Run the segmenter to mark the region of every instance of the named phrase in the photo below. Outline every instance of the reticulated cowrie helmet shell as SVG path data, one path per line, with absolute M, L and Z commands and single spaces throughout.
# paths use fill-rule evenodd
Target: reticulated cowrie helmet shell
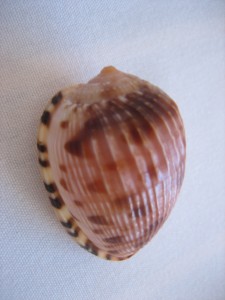
M 39 162 L 44 179 L 44 183 L 49 194 L 50 200 L 62 224 L 81 246 L 96 255 L 111 260 L 123 260 L 133 255 L 153 237 L 166 220 L 174 205 L 181 187 L 184 175 L 185 165 L 185 137 L 183 123 L 176 104 L 173 100 L 157 87 L 137 77 L 119 71 L 112 67 L 105 67 L 100 74 L 86 84 L 79 84 L 59 92 L 51 99 L 42 115 L 38 135 Z

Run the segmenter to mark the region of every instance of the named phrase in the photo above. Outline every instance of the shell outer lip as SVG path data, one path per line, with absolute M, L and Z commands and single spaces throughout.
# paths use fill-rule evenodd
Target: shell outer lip
M 44 180 L 44 185 L 49 195 L 50 202 L 54 209 L 56 215 L 62 225 L 66 230 L 69 235 L 77 242 L 79 246 L 85 249 L 89 252 L 103 259 L 113 261 L 118 261 L 125 260 L 131 257 L 132 255 L 127 256 L 129 257 L 117 257 L 107 252 L 96 247 L 88 238 L 83 232 L 70 212 L 66 206 L 64 200 L 63 200 L 55 183 L 50 164 L 48 158 L 47 139 L 51 117 L 56 110 L 60 103 L 63 99 L 63 92 L 59 91 L 48 103 L 42 115 L 40 124 L 39 124 L 37 140 L 38 159 L 42 176 Z

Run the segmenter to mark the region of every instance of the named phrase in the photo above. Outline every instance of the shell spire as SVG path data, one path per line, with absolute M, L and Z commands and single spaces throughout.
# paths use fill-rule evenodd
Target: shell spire
M 39 162 L 44 179 L 45 186 L 50 196 L 50 200 L 62 224 L 80 245 L 92 253 L 106 259 L 113 260 L 122 260 L 130 257 L 151 240 L 168 217 L 177 199 L 184 178 L 186 147 L 183 123 L 177 106 L 172 99 L 157 87 L 135 76 L 121 72 L 110 66 L 104 68 L 101 73 L 86 84 L 79 84 L 59 92 L 51 99 L 42 115 L 38 135 Z

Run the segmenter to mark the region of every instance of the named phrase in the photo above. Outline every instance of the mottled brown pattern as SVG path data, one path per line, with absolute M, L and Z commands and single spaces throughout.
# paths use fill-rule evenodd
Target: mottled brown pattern
M 92 112 L 89 113 L 93 115 L 94 116 L 90 116 L 90 117 L 84 124 L 83 128 L 71 139 L 65 143 L 65 148 L 67 152 L 73 155 L 79 156 L 81 157 L 83 153 L 82 152 L 82 143 L 87 139 L 89 139 L 95 134 L 99 131 L 102 131 L 103 127 L 108 126 L 103 120 L 103 118 L 107 118 L 111 121 L 109 121 L 110 126 L 116 125 L 121 120 L 118 120 L 116 116 L 117 112 L 116 110 L 117 106 L 113 102 L 109 101 L 106 108 L 101 112 L 101 114 L 95 112 L 92 107 Z M 123 110 L 121 108 L 121 114 L 125 115 L 124 116 L 124 121 L 130 118 L 125 114 L 123 114 Z M 121 133 L 120 135 L 121 141 L 125 143 L 126 143 L 126 141 L 124 137 Z
M 80 156 L 82 156 L 82 149 L 81 140 L 75 138 L 69 141 L 65 144 L 65 148 L 67 152 L 73 155 Z
M 66 182 L 62 177 L 60 180 L 61 187 L 62 186 L 66 191 L 70 191 Z
M 62 172 L 67 172 L 67 169 L 65 165 L 61 164 L 60 163 L 59 167 Z
M 80 156 L 82 156 L 82 143 L 85 139 L 90 138 L 93 133 L 101 129 L 101 124 L 99 119 L 97 118 L 99 117 L 94 117 L 85 122 L 83 129 L 80 130 L 80 132 L 65 144 L 65 147 L 66 151 L 73 155 Z
M 117 163 L 116 165 L 115 161 L 113 161 L 108 163 L 104 165 L 103 164 L 103 168 L 108 171 L 115 171 L 117 168 Z
M 143 119 L 143 114 L 142 114 L 133 107 L 132 108 L 132 103 L 130 100 L 128 103 L 124 103 L 120 104 L 120 109 L 133 116 L 133 118 L 126 122 L 126 124 L 128 132 L 134 130 L 133 135 L 134 141 L 138 142 L 142 144 L 144 142 L 143 141 L 140 135 L 135 128 L 140 128 L 140 131 L 143 130 L 143 134 L 149 133 L 151 126 L 148 121 L 144 118 Z M 152 167 L 152 171 L 151 173 L 152 177 L 152 181 L 157 180 L 157 175 L 153 161 L 151 155 L 148 154 L 143 152 L 143 157 L 144 155 L 146 162 L 147 160 Z M 154 134 L 152 141 L 156 139 L 155 135 L 154 130 L 150 131 Z M 137 94 L 135 94 L 136 99 L 137 98 Z M 160 148 L 158 150 L 159 154 L 160 152 Z
M 122 207 L 130 209 L 128 208 L 130 208 L 129 199 L 128 201 L 128 196 L 126 196 L 124 197 L 115 198 L 117 199 L 113 200 L 113 203 L 114 205 L 119 207 L 120 208 Z
M 90 192 L 99 193 L 106 193 L 106 189 L 104 184 L 101 180 L 97 180 L 93 182 L 87 184 L 87 188 Z
M 137 79 L 136 84 L 130 86 L 130 91 L 134 91 L 126 95 L 120 92 L 123 88 L 114 85 L 114 80 L 105 88 L 103 84 L 95 96 L 93 88 L 93 99 L 94 103 L 87 108 L 86 104 L 79 111 L 78 126 L 79 130 L 74 136 L 68 133 L 69 138 L 65 144 L 55 151 L 56 159 L 47 158 L 56 144 L 60 146 L 60 141 L 48 143 L 48 139 L 52 126 L 55 126 L 55 118 L 50 119 L 62 98 L 60 93 L 54 96 L 50 104 L 42 114 L 38 145 L 39 155 L 41 159 L 40 164 L 48 169 L 42 169 L 47 183 L 45 187 L 51 195 L 50 200 L 68 233 L 75 238 L 82 247 L 94 254 L 110 260 L 122 260 L 131 256 L 140 248 L 150 240 L 163 223 L 175 201 L 176 189 L 171 197 L 171 185 L 177 185 L 178 192 L 183 179 L 184 164 L 181 160 L 181 152 L 185 142 L 182 122 L 179 118 L 179 113 L 175 104 L 164 94 L 160 90 Z M 61 199 L 60 195 L 61 187 L 66 190 L 72 189 L 71 181 L 77 185 L 72 199 Z M 165 183 L 164 178 L 169 178 L 167 186 L 160 194 L 159 181 Z M 78 225 L 87 227 L 91 240 L 79 229 Z M 68 122 L 66 120 L 57 125 L 69 132 Z M 51 174 L 52 171 L 48 161 L 52 164 L 56 161 L 54 168 L 59 174 Z M 69 203 L 73 214 L 64 206 L 73 199 L 73 203 Z M 135 240 L 131 239 L 130 232 L 137 233 Z M 93 211 L 89 201 L 93 201 L 96 205 Z M 109 102 L 101 102 L 101 97 L 105 97 Z M 84 218 L 89 220 L 86 224 L 81 224 Z M 58 192 L 55 182 L 60 183 Z M 67 155 L 73 155 L 77 157 L 70 157 L 63 159 Z M 74 214 L 83 217 L 78 220 Z M 114 69 L 110 68 L 110 72 L 118 72 Z M 73 113 L 70 118 L 77 118 Z M 79 101 L 86 102 L 85 97 Z M 128 100 L 119 97 L 124 95 Z M 76 168 L 74 172 L 70 172 L 72 168 Z M 110 208 L 110 216 L 106 215 Z M 99 98 L 99 92 L 104 90 Z M 58 129 L 63 135 L 63 130 Z M 71 176 L 69 181 L 66 176 Z M 131 141 L 131 147 L 127 144 Z
M 141 95 L 136 96 L 135 102 L 134 100 L 130 100 L 129 104 L 126 108 L 126 110 L 130 111 L 134 117 L 137 123 L 140 128 L 145 128 L 144 133 L 146 134 L 147 133 L 148 138 L 151 143 L 154 144 L 154 150 L 160 158 L 161 169 L 166 170 L 164 171 L 168 170 L 167 161 L 162 149 L 162 146 L 159 141 L 156 135 L 156 133 L 151 123 L 154 122 L 158 122 L 158 126 L 163 127 L 162 121 L 159 118 L 150 107 L 146 106 L 146 105 L 142 100 Z M 149 162 L 149 166 L 151 166 L 151 177 L 153 181 L 158 179 L 157 178 L 157 170 L 156 170 L 151 156 L 148 157 Z M 170 140 L 170 137 L 167 138 Z
M 174 135 L 175 138 L 173 141 L 171 134 L 173 135 L 177 132 L 176 126 L 174 124 L 172 118 L 171 120 L 171 115 L 168 114 L 169 110 L 173 109 L 168 103 L 156 100 L 145 95 L 145 99 L 141 101 L 143 106 L 136 108 L 141 112 L 145 118 L 149 118 L 149 121 L 153 123 L 155 127 L 160 128 L 161 143 L 160 147 L 164 149 L 164 154 L 159 155 L 160 160 L 159 169 L 164 172 L 168 172 L 168 163 L 173 160 L 174 161 L 178 153 L 177 153 L 176 149 L 179 149 L 179 145 L 177 143 L 177 139 Z M 155 114 L 152 117 L 152 111 Z M 140 100 L 138 99 L 137 103 Z
M 93 229 L 92 232 L 96 234 L 102 234 L 105 232 L 101 229 Z
M 60 123 L 60 127 L 63 129 L 64 129 L 68 128 L 69 122 L 67 121 L 63 121 Z
M 83 207 L 83 203 L 81 201 L 75 200 L 74 201 L 75 205 L 80 206 L 78 207 Z

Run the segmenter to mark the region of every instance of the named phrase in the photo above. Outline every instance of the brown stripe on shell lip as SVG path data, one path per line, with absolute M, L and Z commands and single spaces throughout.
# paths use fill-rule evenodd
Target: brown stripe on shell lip
M 45 167 L 43 168 L 49 167 L 49 161 L 47 160 L 42 160 L 40 157 L 39 159 L 39 164 L 43 167 Z
M 53 105 L 57 105 L 62 99 L 62 92 L 61 91 L 59 92 L 53 97 L 51 102 L 52 102 Z
M 48 184 L 44 182 L 44 185 L 46 189 L 49 193 L 53 193 L 56 192 L 57 188 L 56 190 L 56 187 L 54 183 Z
M 45 110 L 42 115 L 41 118 L 41 122 L 47 126 L 49 126 L 51 119 L 51 113 L 50 112 Z
M 43 152 L 41 153 L 47 152 L 47 146 L 39 142 L 37 144 L 37 148 L 39 152 Z
M 68 228 L 72 228 L 73 224 L 73 223 L 72 219 L 69 219 L 69 220 L 65 222 L 63 221 L 60 222 L 64 227 Z
M 79 236 L 79 232 L 80 230 L 81 229 L 77 228 L 72 231 L 67 231 L 69 235 L 73 236 L 74 237 L 78 237 Z
M 51 203 L 53 207 L 58 208 L 56 209 L 61 209 L 64 204 L 62 200 L 59 198 L 58 197 L 56 198 L 49 197 Z

